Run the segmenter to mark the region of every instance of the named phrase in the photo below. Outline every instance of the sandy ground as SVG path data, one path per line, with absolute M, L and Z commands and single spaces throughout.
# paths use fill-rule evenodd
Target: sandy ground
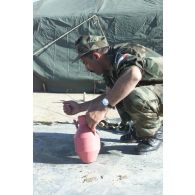
M 65 94 L 45 93 L 34 93 L 33 96 L 33 106 L 34 110 L 33 115 L 33 121 L 35 122 L 56 123 L 62 123 L 71 122 L 72 124 L 73 119 L 77 119 L 77 116 L 83 114 L 84 114 L 84 112 L 73 116 L 69 116 L 64 114 L 61 101 L 63 100 L 67 101 L 68 100 L 74 100 L 78 102 L 88 101 L 98 96 L 99 95 L 93 94 Z M 111 110 L 113 111 L 108 113 L 107 118 L 112 121 L 113 120 L 119 122 L 120 120 L 119 116 L 116 110 Z

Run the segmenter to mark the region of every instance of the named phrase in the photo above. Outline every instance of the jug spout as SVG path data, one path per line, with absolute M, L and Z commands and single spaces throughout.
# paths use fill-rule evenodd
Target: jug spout
M 86 115 L 80 115 L 82 116 L 78 116 L 78 124 L 81 125 L 87 125 L 86 120 Z

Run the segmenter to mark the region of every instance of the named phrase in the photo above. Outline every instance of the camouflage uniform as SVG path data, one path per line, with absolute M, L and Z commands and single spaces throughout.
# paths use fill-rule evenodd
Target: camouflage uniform
M 162 84 L 156 84 L 144 86 L 144 81 L 149 81 L 157 79 L 161 79 L 161 81 L 163 77 L 162 60 L 162 56 L 158 54 L 150 49 L 140 45 L 125 43 L 127 44 L 121 44 L 110 48 L 108 53 L 113 61 L 112 70 L 104 74 L 103 76 L 107 86 L 112 88 L 117 80 L 127 69 L 133 65 L 139 67 L 142 73 L 142 80 L 138 84 L 134 90 L 124 99 L 116 105 L 118 111 L 121 117 L 122 121 L 126 122 L 132 120 L 134 123 L 134 128 L 136 132 L 137 137 L 150 137 L 154 135 L 161 125 L 160 117 L 163 113 L 163 93 Z

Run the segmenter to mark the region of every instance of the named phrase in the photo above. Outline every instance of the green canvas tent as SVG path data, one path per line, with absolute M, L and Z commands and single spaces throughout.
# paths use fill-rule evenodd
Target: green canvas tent
M 163 50 L 163 4 L 162 0 L 41 0 L 33 3 L 33 57 L 34 91 L 60 92 L 97 92 L 104 89 L 104 83 L 100 77 L 86 71 L 84 65 L 79 61 L 72 63 L 72 60 L 77 56 L 74 45 L 75 40 L 82 34 L 105 35 L 110 45 L 119 43 L 128 42 L 138 43 L 150 48 L 162 54 Z

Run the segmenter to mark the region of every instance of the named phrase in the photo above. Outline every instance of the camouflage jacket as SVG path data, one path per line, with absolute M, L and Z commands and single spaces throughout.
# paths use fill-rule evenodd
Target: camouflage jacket
M 159 54 L 150 49 L 143 46 L 136 44 L 132 44 L 126 43 L 124 44 L 120 44 L 110 48 L 108 52 L 108 54 L 111 58 L 113 62 L 112 63 L 112 69 L 111 71 L 104 74 L 103 77 L 107 86 L 111 88 L 112 88 L 114 84 L 117 80 L 130 66 L 135 65 L 139 67 L 142 73 L 142 78 L 141 80 L 136 87 L 147 85 L 154 85 L 154 91 L 159 97 L 162 101 L 162 84 L 158 83 L 162 83 L 163 77 L 163 69 L 162 56 Z

